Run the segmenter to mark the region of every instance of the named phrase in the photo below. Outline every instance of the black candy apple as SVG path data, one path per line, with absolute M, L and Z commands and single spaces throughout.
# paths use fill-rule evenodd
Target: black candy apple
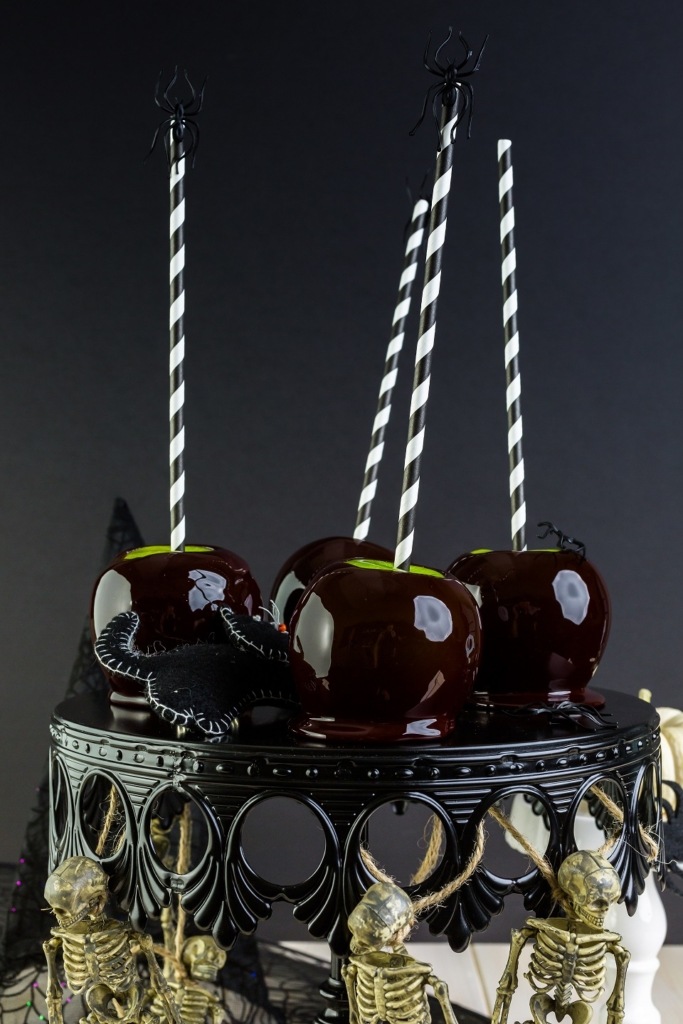
M 609 597 L 602 576 L 580 551 L 559 548 L 527 551 L 479 550 L 461 556 L 447 569 L 473 592 L 479 605 L 482 624 L 482 656 L 476 687 L 476 695 L 495 703 L 519 705 L 528 703 L 570 701 L 598 706 L 604 703 L 603 696 L 585 689 L 597 668 L 608 638 L 610 619 Z
M 368 541 L 360 541 L 350 537 L 328 537 L 305 544 L 287 559 L 277 574 L 271 590 L 271 599 L 279 610 L 282 621 L 286 624 L 290 622 L 293 611 L 304 590 L 319 571 L 337 562 L 353 558 L 388 560 L 392 559 L 392 553 L 386 548 Z
M 290 664 L 304 713 L 291 725 L 296 734 L 310 738 L 337 741 L 385 741 L 439 739 L 453 730 L 459 712 L 471 690 L 478 666 L 480 633 L 477 605 L 465 587 L 452 576 L 414 565 L 408 572 L 396 570 L 390 561 L 351 559 L 319 572 L 301 597 L 290 623 Z
M 220 642 L 223 631 L 218 614 L 220 607 L 227 607 L 237 614 L 255 615 L 262 603 L 259 589 L 245 561 L 227 549 L 210 546 L 187 546 L 181 551 L 173 551 L 167 546 L 141 547 L 118 555 L 96 581 L 91 604 L 91 629 L 95 640 L 114 616 L 127 611 L 136 612 L 140 620 L 136 641 L 137 648 L 147 655 L 186 644 Z M 111 699 L 115 703 L 142 703 L 142 692 L 135 681 L 109 676 L 113 691 Z

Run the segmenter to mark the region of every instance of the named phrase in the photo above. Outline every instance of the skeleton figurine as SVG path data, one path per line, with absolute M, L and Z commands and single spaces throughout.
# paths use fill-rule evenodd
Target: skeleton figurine
M 50 1024 L 63 1024 L 61 987 L 57 971 L 57 953 L 61 947 L 66 984 L 74 994 L 82 994 L 89 1012 L 80 1024 L 181 1024 L 180 1014 L 154 956 L 152 938 L 134 930 L 104 913 L 108 897 L 108 878 L 101 866 L 87 857 L 76 856 L 66 860 L 48 877 L 44 895 L 59 924 L 51 930 L 51 938 L 43 944 L 48 970 L 48 987 L 46 997 Z M 144 983 L 138 971 L 137 957 L 144 954 L 150 980 Z M 150 1003 L 155 994 L 159 1000 L 159 1011 L 152 1010 Z
M 433 974 L 431 966 L 411 958 L 403 942 L 415 923 L 415 912 L 408 894 L 391 882 L 377 882 L 370 887 L 349 917 L 348 924 L 352 936 L 350 957 L 341 972 L 347 988 L 350 1011 L 350 1024 L 377 1024 L 380 1020 L 392 1024 L 430 1024 L 431 1019 L 426 988 L 431 984 L 447 1024 L 457 1024 L 449 998 L 447 985 Z M 382 951 L 385 946 L 391 951 Z
M 509 957 L 498 988 L 491 1024 L 507 1024 L 510 1003 L 517 986 L 517 972 L 520 953 L 528 940 L 534 940 L 528 972 L 524 974 L 534 991 L 530 1001 L 531 1018 L 523 1024 L 546 1024 L 551 1011 L 559 1022 L 569 1015 L 573 1024 L 588 1024 L 593 1014 L 592 1004 L 602 993 L 605 986 L 607 953 L 612 953 L 616 966 L 616 981 L 607 1002 L 607 1024 L 621 1024 L 624 1017 L 624 986 L 630 954 L 620 943 L 620 936 L 603 928 L 608 908 L 619 899 L 621 887 L 617 873 L 605 858 L 593 851 L 579 851 L 568 856 L 561 865 L 557 882 L 567 896 L 570 909 L 566 918 L 528 919 L 524 928 L 512 932 Z M 572 1000 L 573 992 L 579 997 Z
M 201 936 L 197 935 L 186 940 L 182 949 L 182 962 L 187 971 L 189 977 L 171 985 L 184 1024 L 220 1024 L 225 1016 L 225 1010 L 218 995 L 199 982 L 213 985 L 217 982 L 219 973 L 226 961 L 226 954 L 210 936 Z M 158 996 L 152 1007 L 161 1013 L 162 1007 Z

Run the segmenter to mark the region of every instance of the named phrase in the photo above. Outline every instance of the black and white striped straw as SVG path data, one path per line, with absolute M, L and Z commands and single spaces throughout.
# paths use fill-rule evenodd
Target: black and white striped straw
M 458 116 L 459 93 L 445 92 L 440 121 L 440 148 L 437 155 L 431 204 L 419 325 L 404 472 L 394 564 L 396 569 L 407 571 L 410 567 L 414 541 L 414 520 L 419 490 L 421 457 L 424 445 L 427 403 L 430 385 L 431 361 L 436 329 L 436 316 L 441 277 L 442 256 L 447 224 L 447 205 L 451 182 L 455 132 Z
M 509 485 L 511 505 L 511 528 L 512 550 L 517 551 L 526 551 L 526 507 L 524 493 L 524 464 L 522 446 L 521 381 L 519 365 L 519 338 L 517 320 L 518 300 L 516 280 L 516 253 L 514 237 L 515 219 L 513 193 L 513 171 L 510 140 L 498 140 L 498 154 L 501 256 L 502 260 L 503 318 L 505 350 L 506 400 L 508 429 Z
M 369 452 L 366 463 L 353 538 L 359 541 L 365 540 L 370 529 L 372 503 L 376 493 L 379 468 L 383 456 L 385 436 L 391 413 L 392 397 L 398 374 L 398 364 L 404 340 L 406 323 L 410 312 L 413 284 L 416 277 L 420 253 L 430 205 L 423 197 L 415 203 L 407 230 L 407 239 L 395 310 L 393 316 L 390 340 L 387 348 L 376 413 L 373 424 Z
M 184 457 L 185 440 L 184 421 L 184 352 L 185 348 L 184 325 L 185 294 L 184 277 L 185 255 L 185 164 L 183 128 L 172 124 L 169 135 L 170 191 L 170 314 L 169 318 L 170 340 L 170 405 L 169 409 L 170 431 L 169 463 L 170 467 L 170 487 L 171 551 L 183 550 L 186 534 L 184 502 L 185 486 Z

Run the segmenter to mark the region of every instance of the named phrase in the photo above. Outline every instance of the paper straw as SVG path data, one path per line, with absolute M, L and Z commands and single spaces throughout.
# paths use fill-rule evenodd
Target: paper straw
M 392 395 L 397 380 L 399 359 L 403 344 L 407 319 L 409 315 L 413 285 L 416 275 L 429 208 L 429 204 L 423 197 L 415 203 L 407 230 L 408 234 L 396 305 L 393 316 L 391 334 L 385 357 L 384 370 L 380 387 L 376 414 L 373 424 L 369 452 L 366 463 L 353 538 L 359 541 L 365 540 L 369 531 L 371 520 L 371 506 L 376 493 L 379 469 L 384 449 L 384 439 L 391 412 Z
M 421 456 L 424 445 L 427 400 L 429 392 L 432 354 L 436 329 L 436 315 L 440 286 L 442 255 L 447 223 L 447 205 L 451 182 L 455 132 L 459 95 L 455 92 L 442 106 L 440 125 L 440 149 L 437 156 L 432 197 L 416 355 L 407 444 L 404 465 L 404 472 L 394 564 L 396 569 L 407 571 L 410 566 L 414 540 L 414 521 L 419 489 Z
M 506 399 L 508 429 L 509 485 L 511 508 L 511 528 L 512 550 L 517 551 L 526 550 L 526 508 L 524 494 L 524 465 L 522 447 L 521 381 L 518 358 L 519 352 L 519 338 L 517 324 L 516 252 L 514 238 L 515 218 L 513 196 L 513 172 L 510 140 L 498 140 L 498 154 L 501 256 L 502 260 L 503 316 L 505 351 Z
M 185 246 L 184 232 L 185 220 L 185 198 L 184 193 L 185 165 L 183 128 L 177 121 L 172 123 L 169 136 L 170 188 L 170 315 L 169 319 L 170 337 L 170 406 L 169 410 L 170 430 L 169 463 L 170 467 L 170 488 L 171 550 L 183 550 L 186 534 L 184 503 L 185 485 L 184 460 L 185 435 L 184 430 L 184 354 L 185 345 L 184 328 L 185 289 L 184 284 Z

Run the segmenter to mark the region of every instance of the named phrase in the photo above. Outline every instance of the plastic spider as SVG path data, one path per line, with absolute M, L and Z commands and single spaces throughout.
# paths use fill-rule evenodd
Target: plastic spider
M 453 34 L 453 28 L 449 26 L 448 37 L 439 45 L 430 61 L 429 52 L 431 41 L 431 34 L 428 39 L 423 59 L 426 70 L 441 79 L 429 87 L 426 93 L 420 118 L 409 134 L 414 135 L 424 119 L 430 97 L 432 97 L 432 109 L 437 128 L 437 134 L 440 146 L 441 140 L 437 102 L 440 96 L 442 105 L 452 107 L 456 105 L 458 97 L 462 98 L 461 110 L 457 111 L 451 131 L 451 143 L 454 138 L 456 129 L 467 113 L 468 119 L 467 137 L 471 137 L 471 127 L 474 95 L 472 85 L 467 79 L 479 70 L 480 62 L 489 37 L 487 35 L 478 53 L 473 67 L 466 69 L 472 57 L 473 51 L 460 31 L 459 39 L 465 51 L 465 58 L 459 64 L 454 60 L 443 65 L 439 58 L 441 52 L 449 43 Z
M 537 535 L 539 539 L 544 539 L 550 534 L 557 536 L 558 546 L 561 550 L 572 550 L 578 554 L 584 560 L 586 556 L 586 548 L 585 544 L 578 540 L 567 535 L 559 529 L 550 521 L 544 521 L 537 524 L 538 528 L 545 527 L 545 531 Z
M 176 66 L 173 76 L 163 91 L 161 89 L 161 72 L 158 80 L 154 99 L 156 104 L 161 110 L 170 115 L 159 124 L 155 132 L 149 154 L 154 150 L 160 134 L 163 134 L 167 159 L 171 162 L 169 139 L 171 134 L 176 145 L 185 144 L 181 156 L 191 157 L 193 166 L 199 143 L 199 127 L 195 119 L 202 109 L 206 78 L 198 92 L 193 86 L 185 69 L 182 74 L 191 94 L 188 100 L 181 100 L 176 94 L 173 101 L 169 94 L 180 76 Z

